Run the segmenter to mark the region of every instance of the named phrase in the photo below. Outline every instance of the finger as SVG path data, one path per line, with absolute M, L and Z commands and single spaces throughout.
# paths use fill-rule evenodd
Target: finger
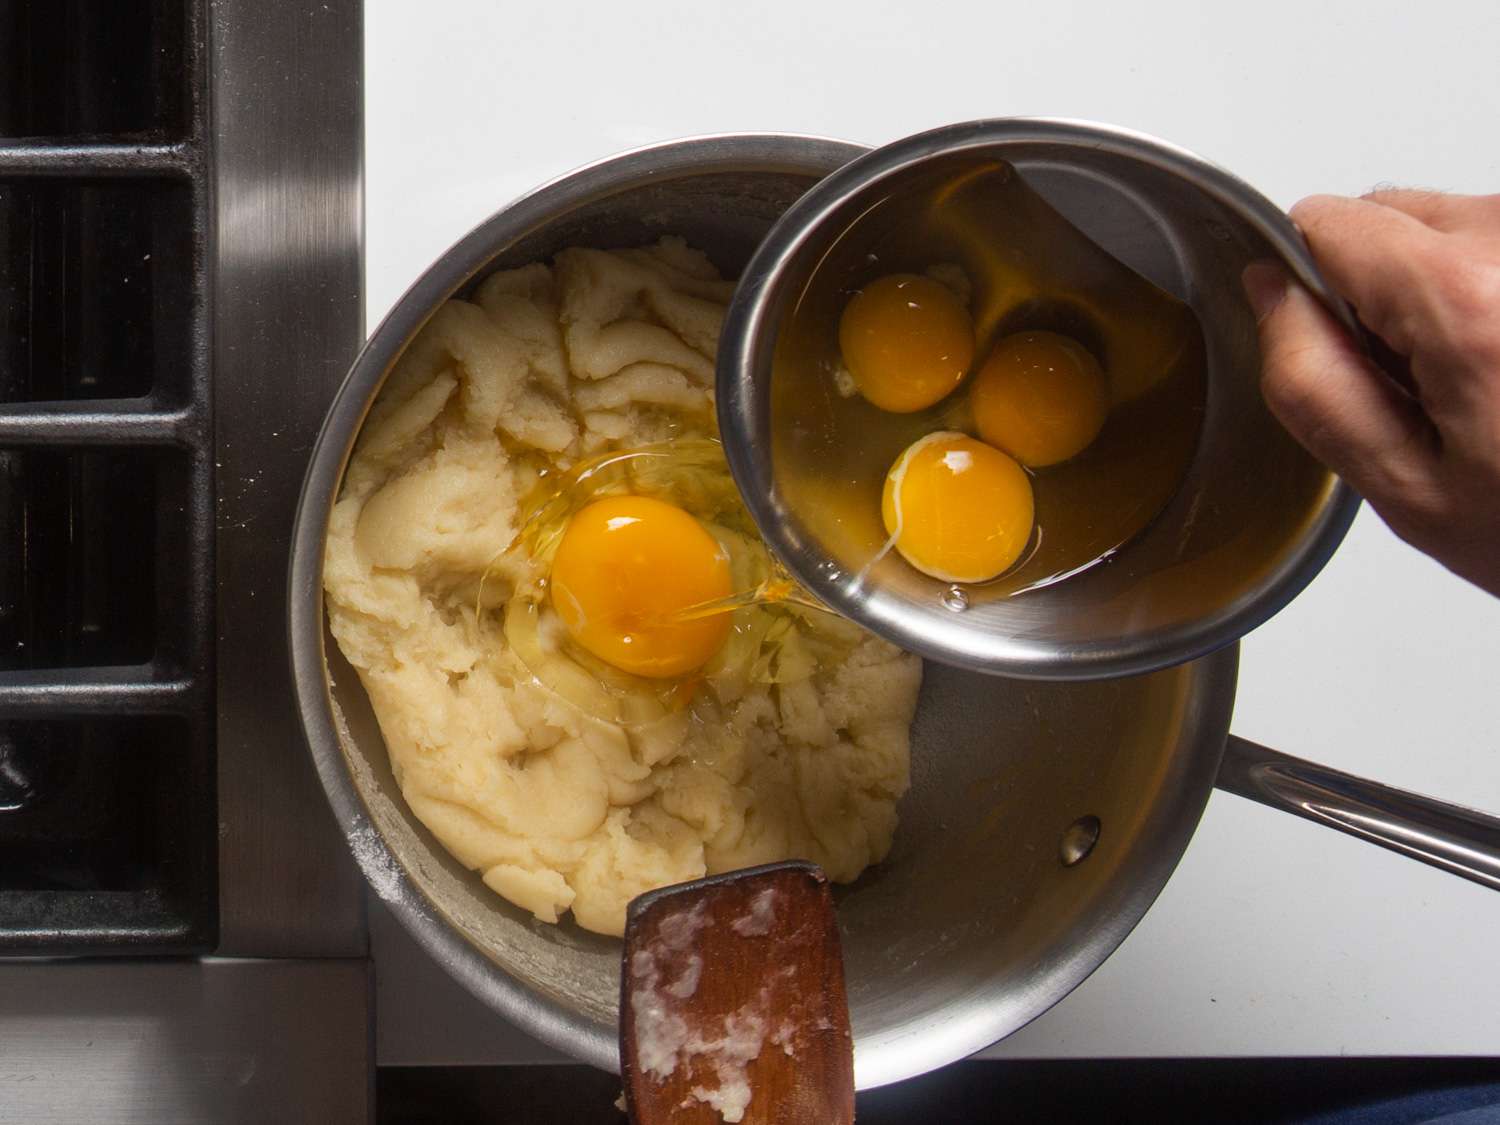
M 1312 196 L 1298 203 L 1290 213 L 1301 228 L 1316 261 L 1334 289 L 1351 302 L 1363 323 L 1401 354 L 1410 356 L 1415 340 L 1410 315 L 1414 296 L 1425 292 L 1430 261 L 1440 252 L 1440 243 L 1445 236 L 1408 214 L 1373 202 L 1334 196 Z
M 1407 506 L 1421 507 L 1428 498 L 1435 499 L 1439 462 L 1435 433 L 1419 405 L 1376 369 L 1316 299 L 1299 285 L 1287 283 L 1279 301 L 1266 301 L 1270 270 L 1285 276 L 1279 266 L 1259 262 L 1246 271 L 1245 285 L 1258 307 L 1266 312 L 1259 322 L 1263 365 L 1262 392 L 1271 411 L 1303 446 L 1370 500 L 1394 523 Z
M 1350 301 L 1363 325 L 1406 361 L 1427 413 L 1443 432 L 1465 433 L 1485 424 L 1500 405 L 1500 383 L 1489 377 L 1465 377 L 1492 368 L 1492 333 L 1484 329 L 1494 317 L 1496 284 L 1481 267 L 1484 255 L 1476 255 L 1471 235 L 1442 233 L 1406 213 L 1378 203 L 1316 195 L 1293 208 L 1321 270 L 1335 288 Z
M 1491 238 L 1500 237 L 1500 195 L 1457 195 L 1430 190 L 1407 188 L 1380 188 L 1361 196 L 1363 200 L 1397 210 L 1414 218 L 1433 229 L 1447 233 L 1472 233 Z

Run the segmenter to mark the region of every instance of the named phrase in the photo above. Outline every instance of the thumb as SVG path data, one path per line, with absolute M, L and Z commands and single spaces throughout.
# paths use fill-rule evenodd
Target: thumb
M 1420 516 L 1429 501 L 1437 499 L 1438 451 L 1436 432 L 1418 403 L 1370 361 L 1320 303 L 1277 264 L 1258 261 L 1247 268 L 1242 281 L 1258 319 L 1263 368 L 1261 387 L 1267 406 L 1294 438 L 1375 505 L 1395 525 Z

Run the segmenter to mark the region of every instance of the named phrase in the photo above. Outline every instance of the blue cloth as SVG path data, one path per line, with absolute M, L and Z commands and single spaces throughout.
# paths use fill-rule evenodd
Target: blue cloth
M 1297 1119 L 1297 1125 L 1500 1125 L 1500 1083 L 1486 1083 L 1477 1085 L 1434 1089 L 1357 1106 L 1346 1107 Z

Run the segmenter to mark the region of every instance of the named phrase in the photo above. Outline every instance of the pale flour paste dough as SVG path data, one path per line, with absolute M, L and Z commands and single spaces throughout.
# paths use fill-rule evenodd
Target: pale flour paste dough
M 333 634 L 363 681 L 381 726 L 397 780 L 414 814 L 494 891 L 549 923 L 570 909 L 585 929 L 621 935 L 628 900 L 647 889 L 757 863 L 798 856 L 816 861 L 836 880 L 849 881 L 887 854 L 896 824 L 896 803 L 909 784 L 909 733 L 920 677 L 920 661 L 841 621 L 827 626 L 853 633 L 844 657 L 795 682 L 711 684 L 690 709 L 644 727 L 620 727 L 591 716 L 542 686 L 506 646 L 502 613 L 516 574 L 503 559 L 483 585 L 484 614 L 475 613 L 482 575 L 516 534 L 517 507 L 544 469 L 559 469 L 599 450 L 713 433 L 713 356 L 730 288 L 704 256 L 669 238 L 654 247 L 625 251 L 567 250 L 554 262 L 491 275 L 470 297 L 441 306 L 401 359 L 368 415 L 330 523 L 324 580 Z

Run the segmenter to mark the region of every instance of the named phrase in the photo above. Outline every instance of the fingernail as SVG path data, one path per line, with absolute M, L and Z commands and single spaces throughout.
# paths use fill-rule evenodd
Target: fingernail
M 1281 266 L 1273 262 L 1259 261 L 1246 266 L 1242 274 L 1242 284 L 1258 323 L 1263 322 L 1283 300 L 1287 290 L 1288 276 Z

